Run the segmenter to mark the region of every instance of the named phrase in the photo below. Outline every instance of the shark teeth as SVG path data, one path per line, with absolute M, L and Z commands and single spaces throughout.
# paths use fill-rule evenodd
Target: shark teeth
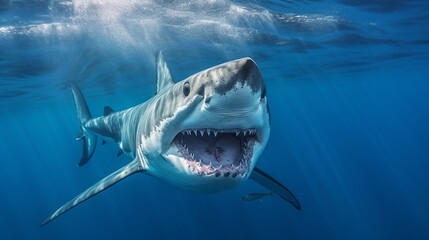
M 175 142 L 177 148 L 184 159 L 185 163 L 190 171 L 199 176 L 209 176 L 229 178 L 233 179 L 239 177 L 243 177 L 247 175 L 250 169 L 251 161 L 253 154 L 253 146 L 257 141 L 255 129 L 247 129 L 243 130 L 239 129 L 224 130 L 212 129 L 188 129 L 179 133 L 179 135 L 201 137 L 215 138 L 222 137 L 222 134 L 231 134 L 240 140 L 241 146 L 239 158 L 229 163 L 222 163 L 207 159 L 200 159 L 200 155 L 193 153 L 186 144 L 185 138 L 179 138 L 179 140 Z M 205 140 L 201 139 L 199 140 L 203 141 Z
M 220 133 L 231 133 L 235 134 L 236 137 L 243 136 L 251 136 L 256 137 L 256 133 L 257 133 L 256 129 L 229 129 L 231 130 L 225 129 L 221 129 L 223 130 L 217 129 L 187 129 L 189 130 L 184 130 L 179 133 L 179 134 L 184 135 L 190 135 L 203 137 L 206 136 L 212 136 L 216 137 Z
M 202 162 L 187 161 L 188 167 L 189 168 L 194 172 L 198 174 L 203 174 L 207 176 L 213 176 L 217 177 L 221 176 L 235 178 L 238 176 L 245 176 L 247 173 L 249 169 L 249 164 L 238 166 L 231 166 L 219 168 L 214 168 L 207 165 L 200 163 Z

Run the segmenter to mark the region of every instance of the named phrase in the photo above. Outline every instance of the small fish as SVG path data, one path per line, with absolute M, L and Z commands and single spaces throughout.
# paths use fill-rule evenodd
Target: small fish
M 269 193 L 253 193 L 247 194 L 241 197 L 243 198 L 240 198 L 244 201 L 252 201 L 257 200 L 262 201 L 264 197 L 268 196 L 272 196 L 274 194 L 271 192 Z

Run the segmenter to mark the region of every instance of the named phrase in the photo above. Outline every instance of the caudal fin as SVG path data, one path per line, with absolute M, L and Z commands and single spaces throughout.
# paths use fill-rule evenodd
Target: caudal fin
M 92 118 L 89 109 L 85 100 L 79 88 L 76 83 L 72 82 L 71 85 L 77 111 L 77 115 L 80 122 L 80 133 L 76 140 L 83 140 L 83 153 L 81 158 L 77 166 L 81 166 L 88 162 L 92 156 L 95 150 L 97 141 L 97 136 L 86 130 L 84 126 L 86 122 Z

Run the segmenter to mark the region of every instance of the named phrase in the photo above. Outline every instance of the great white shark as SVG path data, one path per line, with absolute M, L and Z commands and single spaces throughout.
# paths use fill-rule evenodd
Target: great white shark
M 157 75 L 157 93 L 144 103 L 122 111 L 115 112 L 109 107 L 105 107 L 103 117 L 92 118 L 87 103 L 76 83 L 71 84 L 81 130 L 77 140 L 83 140 L 83 154 L 77 166 L 81 166 L 89 161 L 95 150 L 98 138 L 104 140 L 111 140 L 118 144 L 120 150 L 134 159 L 126 165 L 95 184 L 65 204 L 44 220 L 41 225 L 46 224 L 72 208 L 129 176 L 135 173 L 145 173 L 187 190 L 204 193 L 214 193 L 235 187 L 249 178 L 293 204 L 296 209 L 301 209 L 300 204 L 295 196 L 279 182 L 255 166 L 268 141 L 270 133 L 270 114 L 265 83 L 258 67 L 251 58 L 243 58 L 218 65 L 195 74 L 179 82 L 175 83 L 161 52 L 156 57 Z

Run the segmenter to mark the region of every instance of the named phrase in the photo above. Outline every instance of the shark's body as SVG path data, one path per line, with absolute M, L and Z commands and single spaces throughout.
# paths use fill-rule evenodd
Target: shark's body
M 108 176 L 67 203 L 46 219 L 42 224 L 43 225 L 80 203 L 134 173 L 143 172 L 188 190 L 207 193 L 216 192 L 234 187 L 249 178 L 266 187 L 300 209 L 299 201 L 281 184 L 255 166 L 267 143 L 270 131 L 270 118 L 264 80 L 257 66 L 251 58 L 245 58 L 228 62 L 208 69 L 191 76 L 175 84 L 161 53 L 158 54 L 157 61 L 157 94 L 144 103 L 120 112 L 115 112 L 107 106 L 102 117 L 92 118 L 82 94 L 76 84 L 71 85 L 81 125 L 81 133 L 77 138 L 83 140 L 83 154 L 79 166 L 88 162 L 94 152 L 98 137 L 112 140 L 118 144 L 121 150 L 135 159 L 122 168 Z

